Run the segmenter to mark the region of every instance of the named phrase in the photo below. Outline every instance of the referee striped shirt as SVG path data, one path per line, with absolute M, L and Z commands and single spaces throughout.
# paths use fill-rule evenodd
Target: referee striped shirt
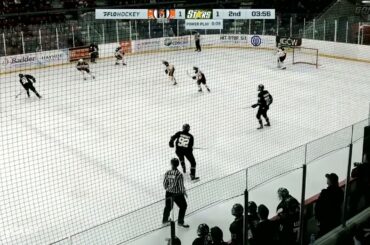
M 181 172 L 179 170 L 175 169 L 176 170 L 170 170 L 165 173 L 164 181 L 163 183 L 164 189 L 168 192 L 176 194 L 184 194 L 186 190 L 185 189 L 183 178 L 183 176 Z

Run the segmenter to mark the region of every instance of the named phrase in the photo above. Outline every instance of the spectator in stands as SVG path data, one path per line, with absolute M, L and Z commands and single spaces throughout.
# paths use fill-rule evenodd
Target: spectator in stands
M 193 241 L 192 245 L 206 245 L 211 244 L 210 241 L 209 228 L 207 224 L 201 224 L 198 226 L 197 233 L 198 237 Z
M 221 229 L 218 227 L 216 226 L 212 228 L 211 227 L 210 234 L 212 242 L 211 241 L 210 245 L 227 245 L 227 243 L 223 241 L 223 233 Z
M 358 224 L 360 225 L 354 227 L 354 238 L 353 236 L 354 245 L 366 245 L 370 244 L 370 219 L 368 219 L 368 220 L 361 224 Z
M 231 245 L 242 245 L 243 243 L 243 224 L 244 214 L 243 216 L 244 209 L 242 205 L 240 204 L 234 204 L 232 208 L 232 214 L 235 218 L 235 219 L 231 224 L 229 228 L 229 230 L 231 234 Z
M 277 219 L 279 226 L 280 224 L 279 231 L 280 231 L 279 236 L 282 244 L 289 245 L 296 244 L 299 227 L 299 221 L 300 207 L 299 203 L 295 198 L 291 196 L 286 188 L 278 188 L 278 195 L 280 202 L 277 208 Z
M 172 242 L 171 244 L 171 239 L 168 239 L 168 241 L 167 245 L 181 245 L 181 240 L 177 237 L 175 237 Z
M 358 183 L 357 187 L 351 195 L 350 203 L 352 211 L 354 212 L 353 214 L 357 213 L 358 209 L 364 208 L 362 207 L 358 207 L 358 203 L 361 201 L 361 197 L 364 197 L 364 206 L 367 206 L 366 207 L 370 205 L 370 192 L 368 191 L 370 188 L 370 163 L 368 159 L 367 154 L 364 154 L 363 161 L 354 163 L 354 168 L 351 173 L 351 177 L 354 178 L 358 178 L 357 184 Z
M 344 196 L 343 190 L 339 187 L 338 176 L 334 173 L 326 174 L 328 188 L 322 190 L 315 206 L 315 215 L 317 220 L 319 224 L 319 237 L 325 234 L 337 226 L 341 224 L 341 209 Z
M 253 245 L 277 244 L 279 240 L 278 239 L 278 227 L 275 221 L 272 221 L 268 219 L 269 212 L 268 208 L 264 205 L 263 204 L 258 206 L 258 215 L 260 220 L 256 227 L 254 235 L 254 241 Z

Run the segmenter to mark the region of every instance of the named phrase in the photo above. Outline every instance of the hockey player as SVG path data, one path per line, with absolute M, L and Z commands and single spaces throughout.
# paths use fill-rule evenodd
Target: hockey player
M 41 96 L 36 90 L 33 84 L 34 83 L 36 83 L 36 79 L 31 75 L 25 74 L 19 74 L 20 80 L 20 82 L 23 88 L 26 90 L 28 97 L 30 97 L 30 95 L 29 90 L 30 90 L 35 93 L 38 98 L 40 99 L 42 98 Z
M 86 80 L 88 79 L 85 77 L 85 73 L 86 73 L 91 76 L 94 80 L 95 78 L 95 77 L 91 72 L 89 68 L 89 64 L 82 59 L 78 59 L 80 60 L 78 61 L 76 66 L 77 70 L 81 72 L 83 76 L 83 79 Z
M 97 45 L 93 43 L 91 43 L 89 47 L 90 60 L 91 61 L 89 62 L 96 63 L 96 57 L 97 59 L 99 54 L 98 52 L 99 50 Z
M 201 84 L 203 84 L 206 88 L 209 93 L 210 91 L 210 90 L 206 83 L 206 79 L 204 74 L 200 71 L 198 67 L 193 67 L 194 73 L 195 71 L 195 76 L 192 77 L 192 79 L 197 80 L 197 83 L 199 88 L 198 92 L 202 92 L 202 89 Z
M 119 61 L 122 61 L 122 65 L 126 65 L 126 63 L 124 61 L 124 56 L 125 54 L 123 48 L 120 46 L 116 48 L 115 53 L 116 60 L 115 65 L 119 65 Z
M 194 35 L 195 42 L 196 46 L 196 50 L 194 51 L 198 52 L 201 52 L 200 37 L 200 36 L 199 32 L 195 32 Z
M 189 133 L 190 129 L 190 125 L 188 124 L 184 124 L 183 126 L 183 130 L 178 132 L 170 138 L 169 146 L 172 148 L 174 147 L 174 143 L 176 140 L 176 154 L 178 157 L 180 161 L 183 171 L 183 173 L 186 173 L 185 157 L 187 158 L 191 165 L 190 176 L 192 181 L 196 181 L 199 180 L 199 177 L 196 177 L 196 163 L 195 159 L 193 155 L 193 151 L 194 137 Z
M 264 85 L 260 84 L 258 87 L 258 92 L 259 90 L 258 97 L 258 101 L 257 103 L 252 105 L 252 108 L 257 108 L 255 107 L 259 106 L 259 108 L 256 116 L 259 122 L 260 126 L 260 127 L 256 129 L 263 129 L 263 125 L 261 117 L 262 116 L 265 118 L 266 122 L 265 126 L 271 126 L 270 123 L 269 119 L 267 115 L 267 111 L 269 110 L 269 106 L 272 104 L 273 100 L 273 98 L 270 93 L 266 90 L 264 90 Z
M 170 64 L 166 61 L 163 61 L 163 63 L 166 67 L 165 73 L 168 75 L 169 79 L 173 84 L 173 85 L 177 85 L 176 78 L 175 80 L 174 74 L 175 70 L 174 65 Z
M 285 64 L 284 66 L 284 62 L 285 60 L 287 55 L 284 48 L 283 47 L 279 47 L 277 51 L 277 68 L 282 69 L 286 69 Z

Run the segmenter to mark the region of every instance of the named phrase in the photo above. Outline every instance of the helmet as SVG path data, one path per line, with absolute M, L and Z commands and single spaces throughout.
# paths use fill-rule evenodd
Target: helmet
M 79 59 L 79 62 L 83 62 L 83 59 Z
M 219 227 L 215 226 L 216 227 L 212 227 L 210 231 L 212 240 L 214 242 L 223 242 L 223 233 L 221 229 Z
M 193 67 L 193 70 L 196 72 L 198 72 L 199 68 L 197 67 Z
M 264 89 L 264 85 L 263 84 L 259 84 L 258 87 L 258 91 L 263 91 Z
M 171 165 L 175 167 L 178 167 L 179 165 L 179 160 L 176 158 L 172 158 L 171 161 Z
M 279 198 L 283 199 L 287 197 L 288 197 L 289 193 L 289 191 L 285 188 L 279 188 L 277 193 L 278 193 Z
M 163 61 L 163 64 L 166 66 L 170 65 L 169 64 L 167 61 Z
M 209 234 L 209 228 L 207 224 L 201 224 L 198 226 L 197 233 L 199 237 L 203 237 Z
M 183 127 L 183 131 L 187 131 L 186 132 L 190 131 L 190 125 L 188 124 L 184 124 Z
M 249 202 L 248 203 L 248 212 L 251 213 L 256 213 L 257 211 L 257 206 L 255 202 L 251 201 Z
M 234 204 L 232 208 L 232 215 L 235 216 L 239 216 L 243 215 L 244 209 L 242 205 L 237 203 L 238 204 Z
M 19 74 L 19 76 L 21 79 L 24 75 L 23 74 Z

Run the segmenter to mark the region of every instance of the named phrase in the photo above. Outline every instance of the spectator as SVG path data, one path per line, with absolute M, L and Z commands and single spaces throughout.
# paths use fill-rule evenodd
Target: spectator
M 201 224 L 198 226 L 197 233 L 198 237 L 193 241 L 192 245 L 206 245 L 210 244 L 209 228 L 207 224 Z
M 235 218 L 235 219 L 231 224 L 229 230 L 231 234 L 231 245 L 242 245 L 243 243 L 243 224 L 244 216 L 243 214 L 244 210 L 242 205 L 240 204 L 234 204 L 232 208 L 232 214 Z
M 177 237 L 175 237 L 172 242 L 171 244 L 171 239 L 168 239 L 168 241 L 167 245 L 181 245 L 181 240 Z
M 268 219 L 269 212 L 268 208 L 264 205 L 263 204 L 258 206 L 258 215 L 260 220 L 256 227 L 254 237 L 254 245 L 276 244 L 278 243 L 278 228 L 276 223 L 275 222 Z
M 367 206 L 366 207 L 370 205 L 370 192 L 368 191 L 370 188 L 370 163 L 366 154 L 364 154 L 363 161 L 354 163 L 354 168 L 351 173 L 351 177 L 354 178 L 358 178 L 358 186 L 356 190 L 352 194 L 350 199 L 350 203 L 354 213 L 353 214 L 357 213 L 358 209 L 358 203 L 362 200 L 360 200 L 363 195 L 364 199 L 364 206 Z
M 355 226 L 354 231 L 354 238 L 353 236 L 354 245 L 366 245 L 370 244 L 370 219 L 367 220 L 367 221 L 357 226 Z
M 211 245 L 227 245 L 227 243 L 223 241 L 223 233 L 221 229 L 219 227 L 215 226 L 216 227 L 211 228 L 210 233 L 212 242 Z
M 319 223 L 319 237 L 325 234 L 337 226 L 341 224 L 341 209 L 344 196 L 343 190 L 339 187 L 338 176 L 334 173 L 326 174 L 328 188 L 322 190 L 318 199 L 315 206 L 315 214 L 316 218 Z
M 172 200 L 179 208 L 178 225 L 188 229 L 190 226 L 184 223 L 184 219 L 187 207 L 187 203 L 185 197 L 187 197 L 186 191 L 183 180 L 183 176 L 179 170 L 177 169 L 179 165 L 179 161 L 177 158 L 171 159 L 171 170 L 167 171 L 165 175 L 163 186 L 166 191 L 166 202 L 163 214 L 162 224 L 167 225 L 169 221 L 169 216 L 173 206 Z
M 299 203 L 295 198 L 291 196 L 286 188 L 278 188 L 278 196 L 281 201 L 277 207 L 277 219 L 280 226 L 279 231 L 280 229 L 280 234 L 279 234 L 282 244 L 287 245 L 296 244 L 299 227 L 299 221 L 300 207 Z

